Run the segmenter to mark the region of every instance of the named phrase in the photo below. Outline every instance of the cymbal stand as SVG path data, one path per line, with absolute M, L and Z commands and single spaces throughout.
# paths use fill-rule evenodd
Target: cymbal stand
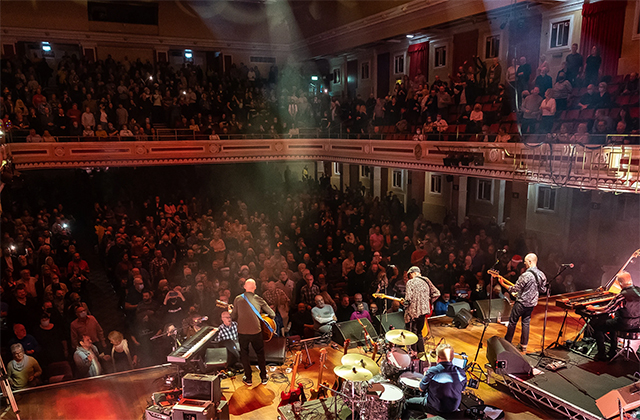
M 312 338 L 306 339 L 299 341 L 299 344 L 303 344 L 305 352 L 304 355 L 305 356 L 302 360 L 305 369 L 307 369 L 311 366 L 315 364 L 315 361 L 312 361 L 309 353 L 309 349 L 308 346 L 309 342 L 315 342 L 316 337 Z
M 1 356 L 0 357 L 0 388 L 3 394 L 8 400 L 17 420 L 20 420 L 20 410 L 16 402 L 15 398 L 8 380 L 8 376 L 5 365 Z

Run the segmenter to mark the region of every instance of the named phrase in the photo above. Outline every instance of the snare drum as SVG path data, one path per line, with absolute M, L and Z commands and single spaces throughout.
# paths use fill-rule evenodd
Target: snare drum
M 381 365 L 381 372 L 385 378 L 393 382 L 397 382 L 400 374 L 408 369 L 411 363 L 411 358 L 405 350 L 398 348 L 392 348 L 387 353 Z
M 367 419 L 398 419 L 401 417 L 404 400 L 404 394 L 400 388 L 392 384 L 385 382 L 379 384 L 383 386 L 383 391 L 377 391 L 369 400 L 366 408 L 363 412 Z
M 418 372 L 405 372 L 400 375 L 398 383 L 404 392 L 408 397 L 418 397 L 422 396 L 422 392 L 419 387 L 419 385 L 423 377 L 423 375 Z

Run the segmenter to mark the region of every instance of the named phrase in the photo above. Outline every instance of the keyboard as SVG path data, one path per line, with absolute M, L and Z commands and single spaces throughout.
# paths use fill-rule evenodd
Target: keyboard
M 167 361 L 171 363 L 187 363 L 196 353 L 205 348 L 207 343 L 211 340 L 217 331 L 217 328 L 206 326 L 201 329 L 193 336 L 186 341 L 177 349 L 167 356 Z
M 556 306 L 566 309 L 571 309 L 575 310 L 588 305 L 605 304 L 615 298 L 617 294 L 607 291 L 597 291 L 589 290 L 575 296 L 560 298 L 556 300 Z

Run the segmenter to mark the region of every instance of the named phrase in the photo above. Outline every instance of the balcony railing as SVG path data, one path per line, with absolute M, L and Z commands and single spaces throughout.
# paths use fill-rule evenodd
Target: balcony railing
M 234 136 L 228 139 L 192 140 L 125 141 L 84 142 L 16 143 L 3 145 L 3 152 L 19 170 L 55 168 L 90 168 L 97 167 L 259 162 L 264 161 L 336 161 L 359 165 L 378 166 L 538 183 L 608 191 L 637 192 L 640 187 L 640 146 L 620 145 L 607 146 L 536 143 L 503 143 L 448 141 L 431 141 L 319 138 L 255 139 Z

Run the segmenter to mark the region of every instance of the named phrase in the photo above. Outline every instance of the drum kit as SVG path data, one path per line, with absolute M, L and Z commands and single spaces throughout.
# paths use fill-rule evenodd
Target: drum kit
M 406 347 L 418 342 L 418 336 L 410 331 L 399 329 L 395 329 L 386 333 L 380 365 L 374 360 L 364 355 L 356 353 L 345 354 L 341 360 L 342 365 L 334 368 L 334 373 L 343 380 L 342 386 L 339 393 L 342 397 L 345 403 L 351 406 L 354 413 L 358 413 L 360 420 L 379 419 L 398 419 L 401 415 L 405 397 L 413 397 L 422 395 L 419 386 L 423 373 L 412 371 L 413 361 Z

